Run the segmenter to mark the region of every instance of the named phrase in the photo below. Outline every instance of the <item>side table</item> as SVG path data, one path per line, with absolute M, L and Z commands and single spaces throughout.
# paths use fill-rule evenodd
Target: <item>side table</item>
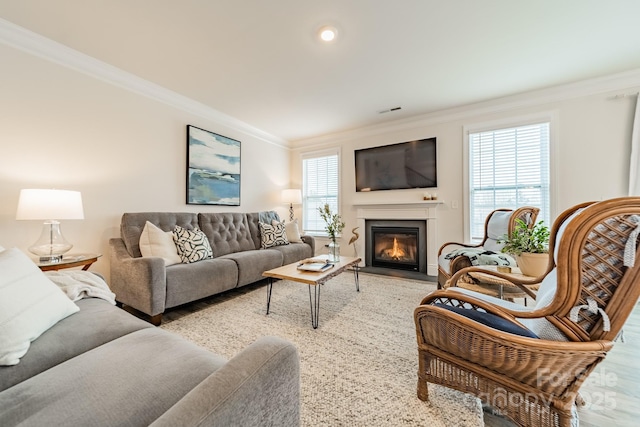
M 35 261 L 37 266 L 43 271 L 57 270 L 78 267 L 82 267 L 82 270 L 88 270 L 91 265 L 96 262 L 98 258 L 102 256 L 101 254 L 88 253 L 79 254 L 65 255 L 60 262 L 43 262 Z
M 530 297 L 535 299 L 535 291 L 539 289 L 539 284 L 525 285 L 527 291 L 515 285 L 507 279 L 504 279 L 482 271 L 481 270 L 497 272 L 497 267 L 485 265 L 473 267 L 476 271 L 469 271 L 467 274 L 473 283 L 467 283 L 458 279 L 456 286 L 503 299 L 513 301 L 514 298 L 525 298 L 525 306 L 526 304 L 526 299 Z M 521 273 L 517 267 L 512 267 L 511 273 L 500 273 L 519 282 L 532 278 Z

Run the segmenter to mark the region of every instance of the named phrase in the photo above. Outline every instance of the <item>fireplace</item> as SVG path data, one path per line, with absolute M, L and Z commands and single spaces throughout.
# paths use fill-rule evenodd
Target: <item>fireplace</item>
M 365 247 L 365 262 L 367 266 L 416 271 L 426 274 L 426 221 L 414 220 L 366 220 Z

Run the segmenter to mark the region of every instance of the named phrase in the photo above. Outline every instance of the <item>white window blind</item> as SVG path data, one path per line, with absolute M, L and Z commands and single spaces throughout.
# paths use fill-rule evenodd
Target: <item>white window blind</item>
M 328 203 L 333 213 L 338 213 L 339 169 L 339 155 L 336 153 L 313 156 L 311 155 L 303 157 L 303 230 L 308 234 L 314 234 L 321 235 L 326 234 L 325 228 L 325 224 L 319 214 L 318 208 L 323 206 Z
M 489 212 L 499 208 L 509 208 L 513 209 L 524 206 L 534 206 L 540 209 L 538 220 L 543 220 L 549 226 L 550 208 L 549 147 L 549 122 L 480 132 L 469 134 L 469 179 L 470 232 L 472 239 L 481 239 L 484 235 L 484 224 Z

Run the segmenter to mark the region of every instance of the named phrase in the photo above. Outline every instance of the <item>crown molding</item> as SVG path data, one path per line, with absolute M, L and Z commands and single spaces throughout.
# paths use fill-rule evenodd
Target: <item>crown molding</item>
M 459 120 L 471 119 L 475 116 L 506 112 L 511 112 L 516 109 L 542 105 L 582 97 L 617 91 L 623 91 L 640 87 L 640 69 L 632 70 L 600 77 L 507 96 L 477 103 L 469 104 L 425 114 L 359 128 L 355 129 L 291 142 L 291 148 L 296 149 L 303 149 L 330 144 L 338 144 L 360 138 L 394 132 L 404 131 Z M 626 94 L 616 96 L 626 96 Z
M 27 53 L 63 66 L 116 86 L 207 120 L 213 121 L 237 131 L 247 134 L 265 142 L 284 148 L 289 149 L 290 145 L 288 141 L 270 134 L 236 118 L 225 114 L 206 105 L 177 93 L 85 54 L 0 18 L 0 42 Z

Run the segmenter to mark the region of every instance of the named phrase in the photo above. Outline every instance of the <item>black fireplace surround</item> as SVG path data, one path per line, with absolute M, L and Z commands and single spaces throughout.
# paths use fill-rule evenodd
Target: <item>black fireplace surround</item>
M 365 260 L 366 266 L 415 271 L 426 274 L 426 221 L 422 220 L 366 220 L 365 225 L 366 230 L 365 241 Z

